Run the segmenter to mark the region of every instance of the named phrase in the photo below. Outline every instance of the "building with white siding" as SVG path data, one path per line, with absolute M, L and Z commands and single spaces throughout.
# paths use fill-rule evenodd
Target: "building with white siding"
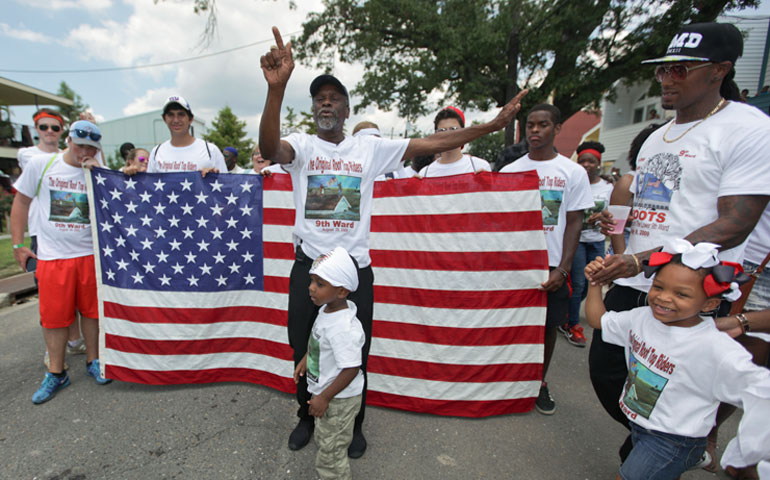
M 603 158 L 608 170 L 610 166 L 619 167 L 622 173 L 630 169 L 627 160 L 630 143 L 639 131 L 651 123 L 662 123 L 673 117 L 674 111 L 663 111 L 659 97 L 647 95 L 651 83 L 646 82 L 628 87 L 622 86 L 619 81 L 617 88 L 617 98 L 613 101 L 605 100 L 602 104 L 602 119 L 599 125 L 599 140 L 606 148 Z M 770 94 L 755 97 L 763 85 L 770 84 L 770 66 L 768 59 L 770 52 L 770 17 L 744 16 L 721 16 L 718 22 L 735 24 L 744 34 L 744 48 L 743 55 L 735 64 L 736 74 L 735 80 L 741 90 L 749 89 L 749 102 L 767 113 L 770 102 Z M 594 129 L 585 135 L 597 134 Z

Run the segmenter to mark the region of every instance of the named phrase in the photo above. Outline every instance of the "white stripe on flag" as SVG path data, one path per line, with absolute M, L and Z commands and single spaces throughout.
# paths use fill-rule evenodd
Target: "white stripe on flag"
M 187 370 L 201 370 L 223 368 L 249 368 L 268 372 L 283 377 L 291 377 L 293 373 L 293 362 L 281 360 L 274 357 L 258 354 L 242 352 L 235 352 L 208 354 L 184 355 L 153 355 L 129 353 L 110 349 L 105 349 L 108 354 L 110 364 L 116 366 L 139 370 L 164 371 Z
M 372 342 L 370 355 L 435 363 L 445 363 L 451 359 L 451 363 L 462 365 L 473 365 L 531 363 L 543 363 L 543 344 L 529 344 L 478 346 L 459 346 L 434 344 L 381 338 L 377 338 L 376 342 Z
M 439 290 L 460 291 L 484 291 L 534 289 L 539 287 L 547 278 L 546 270 L 534 270 L 518 271 L 513 275 L 504 271 L 449 271 L 390 268 L 376 268 L 375 273 L 376 282 L 378 286 L 386 286 L 410 288 L 426 288 Z
M 544 231 L 498 232 L 418 233 L 408 233 L 372 232 L 371 237 L 371 250 L 423 251 L 427 250 L 435 252 L 485 252 L 512 251 L 538 249 L 544 242 Z
M 267 340 L 278 343 L 287 344 L 287 333 L 285 327 L 276 325 L 260 323 L 256 325 L 251 322 L 219 322 L 211 324 L 142 323 L 107 317 L 104 321 L 104 329 L 107 334 L 150 340 L 196 340 L 220 338 L 251 338 Z
M 491 382 L 485 383 L 463 382 L 445 382 L 370 373 L 368 375 L 369 390 L 398 395 L 403 395 L 408 392 L 408 396 L 433 400 L 452 401 L 490 401 L 525 398 L 536 396 L 540 386 L 541 381 Z
M 235 306 L 251 306 L 271 308 L 285 310 L 288 304 L 288 294 L 254 291 L 189 292 L 169 292 L 128 290 L 104 285 L 101 291 L 103 301 L 117 303 L 128 306 L 166 308 L 217 308 Z
M 385 197 L 377 199 L 377 206 L 376 215 L 430 215 L 484 213 L 509 213 L 514 212 L 541 211 L 541 201 L 539 196 L 533 196 L 529 190 L 524 191 L 494 192 L 479 192 L 442 195 Z
M 544 307 L 524 307 L 504 309 L 492 309 L 481 312 L 477 309 L 457 309 L 437 308 L 396 304 L 390 304 L 375 302 L 374 307 L 374 320 L 430 326 L 464 328 L 490 328 L 528 326 L 544 326 Z

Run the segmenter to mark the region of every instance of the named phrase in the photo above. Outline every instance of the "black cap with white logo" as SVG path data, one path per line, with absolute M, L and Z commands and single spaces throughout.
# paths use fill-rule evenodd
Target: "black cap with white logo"
M 683 26 L 678 33 L 674 36 L 667 49 L 666 55 L 662 57 L 643 61 L 642 64 L 650 64 L 692 61 L 702 61 L 715 62 L 730 61 L 734 66 L 737 59 L 743 52 L 743 39 L 739 30 L 733 24 L 719 23 L 698 23 Z

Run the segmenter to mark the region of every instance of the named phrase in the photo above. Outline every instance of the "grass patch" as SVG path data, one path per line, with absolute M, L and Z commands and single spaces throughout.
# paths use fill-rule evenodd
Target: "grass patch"
M 4 239 L 0 239 L 0 278 L 4 278 L 18 274 L 23 273 L 22 268 L 17 263 L 13 254 L 12 242 L 10 238 L 6 238 Z M 25 244 L 29 247 L 29 238 L 25 238 Z

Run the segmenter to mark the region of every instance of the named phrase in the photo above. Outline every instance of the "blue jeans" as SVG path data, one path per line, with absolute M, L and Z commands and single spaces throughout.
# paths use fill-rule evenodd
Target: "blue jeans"
M 571 271 L 571 279 L 573 292 L 570 301 L 568 319 L 568 325 L 571 327 L 579 323 L 580 307 L 587 294 L 587 282 L 584 274 L 584 270 L 587 264 L 594 260 L 597 256 L 604 257 L 605 252 L 604 248 L 605 244 L 604 240 L 595 242 L 579 242 L 574 256 Z
M 698 464 L 706 448 L 707 441 L 706 437 L 687 437 L 644 429 L 631 421 L 631 434 L 633 442 L 633 448 L 620 468 L 620 477 L 625 480 L 674 480 L 690 468 Z

